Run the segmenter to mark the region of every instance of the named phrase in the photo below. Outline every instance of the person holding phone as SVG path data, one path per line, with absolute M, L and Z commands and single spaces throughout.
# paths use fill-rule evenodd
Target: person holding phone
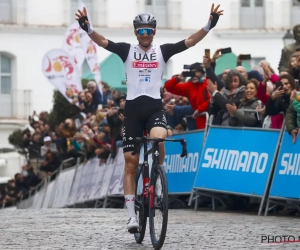
M 161 77 L 165 69 L 165 65 L 171 57 L 199 43 L 218 22 L 219 16 L 223 15 L 223 10 L 219 10 L 220 6 L 212 4 L 207 24 L 196 32 L 186 39 L 178 42 L 159 45 L 152 44 L 156 31 L 157 21 L 153 15 L 147 13 L 136 16 L 133 21 L 134 32 L 139 44 L 119 43 L 115 43 L 105 38 L 104 36 L 93 30 L 89 22 L 86 9 L 80 10 L 76 14 L 80 27 L 87 32 L 89 36 L 95 43 L 109 51 L 118 55 L 124 63 L 126 75 L 127 97 L 124 112 L 124 126 L 123 135 L 124 145 L 123 149 L 125 158 L 124 191 L 128 215 L 127 229 L 133 231 L 139 227 L 135 211 L 135 175 L 138 167 L 139 157 L 130 155 L 134 149 L 134 142 L 132 138 L 141 137 L 147 124 L 148 131 L 151 137 L 162 138 L 166 138 L 167 134 L 166 127 L 166 119 L 160 95 Z M 163 142 L 160 145 L 160 164 L 164 162 L 165 155 Z
M 289 75 L 282 75 L 280 78 L 280 82 L 278 82 L 277 87 L 277 89 L 273 92 L 271 96 L 268 100 L 266 106 L 266 115 L 274 116 L 282 112 L 285 114 L 290 104 L 292 97 L 292 92 L 295 88 L 295 81 L 293 77 Z
M 164 86 L 167 91 L 173 94 L 186 97 L 188 98 L 192 107 L 194 111 L 193 117 L 196 121 L 197 129 L 201 129 L 205 128 L 206 120 L 205 116 L 199 116 L 203 112 L 207 112 L 210 100 L 210 96 L 208 92 L 206 87 L 207 83 L 207 79 L 204 76 L 205 71 L 204 70 L 200 63 L 195 63 L 190 66 L 190 71 L 182 72 L 181 76 L 189 76 L 190 78 L 188 82 L 179 84 L 181 78 L 175 77 L 167 81 Z

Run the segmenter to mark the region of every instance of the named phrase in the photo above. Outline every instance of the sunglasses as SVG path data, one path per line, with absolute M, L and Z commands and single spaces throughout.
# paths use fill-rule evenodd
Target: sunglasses
M 154 33 L 154 29 L 150 28 L 139 28 L 138 30 L 137 28 L 137 33 L 140 35 L 145 35 L 143 34 L 152 35 Z

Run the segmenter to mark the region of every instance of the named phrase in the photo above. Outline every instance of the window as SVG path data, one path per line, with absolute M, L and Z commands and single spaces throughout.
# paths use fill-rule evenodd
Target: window
M 93 0 L 71 0 L 71 23 L 73 23 L 75 19 L 75 13 L 77 13 L 78 9 L 79 2 L 80 4 L 81 2 L 85 4 L 86 8 L 89 12 L 89 16 L 93 19 Z
M 291 12 L 291 28 L 292 28 L 296 25 L 300 23 L 300 1 L 296 0 L 294 0 L 292 1 Z
M 148 13 L 152 13 L 156 19 L 158 24 L 158 27 L 161 28 L 167 28 L 168 26 L 168 15 L 167 0 L 146 0 L 145 5 L 145 12 Z
M 240 28 L 243 29 L 264 29 L 265 25 L 265 17 L 264 0 L 241 0 L 240 11 Z
M 255 7 L 263 7 L 263 0 L 255 0 Z
M 12 0 L 0 0 L 0 23 L 13 23 L 12 16 Z
M 241 7 L 250 7 L 250 0 L 242 0 L 241 3 Z
M 11 59 L 3 55 L 0 55 L 0 94 L 11 94 Z
M 292 2 L 292 6 L 300 6 L 300 1 L 298 0 L 293 0 Z

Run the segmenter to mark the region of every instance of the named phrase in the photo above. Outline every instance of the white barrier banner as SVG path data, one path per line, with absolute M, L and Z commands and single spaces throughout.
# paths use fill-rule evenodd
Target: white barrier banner
M 33 200 L 32 209 L 38 209 L 42 208 L 43 202 L 46 192 L 46 187 L 47 183 L 44 183 L 44 184 L 41 188 L 37 193 L 35 193 Z
M 76 199 L 75 203 L 81 203 L 85 201 L 84 198 L 85 190 L 85 186 L 88 173 L 89 174 L 91 163 L 91 161 L 88 161 L 84 166 L 83 164 L 83 169 L 82 169 L 80 181 L 77 191 Z
M 83 166 L 82 164 L 78 166 L 75 173 L 75 176 L 72 187 L 70 194 L 68 198 L 67 205 L 72 205 L 76 203 L 77 195 L 81 179 L 81 175 L 83 170 Z
M 114 195 L 123 195 L 123 188 L 124 168 L 124 159 L 123 148 L 120 148 L 118 151 L 114 164 L 114 170 L 110 181 L 108 193 L 107 195 L 109 196 Z
M 110 158 L 109 158 L 105 167 L 105 169 L 103 169 L 103 174 L 102 172 L 103 177 L 101 181 L 101 182 L 98 183 L 97 189 L 94 195 L 95 199 L 101 199 L 105 198 L 108 192 L 108 190 L 110 182 L 114 169 L 114 164 L 112 159 Z
M 89 168 L 87 170 L 85 177 L 84 195 L 83 197 L 84 201 L 90 200 L 89 199 L 89 197 L 92 191 L 93 186 L 96 184 L 95 176 L 93 176 L 97 173 L 95 173 L 95 169 L 98 167 L 99 163 L 99 159 L 98 158 L 94 158 L 90 160 Z
M 91 181 L 93 185 L 91 187 L 90 193 L 88 197 L 86 197 L 90 200 L 94 200 L 98 198 L 97 197 L 96 194 L 101 190 L 102 186 L 102 184 L 106 169 L 107 169 L 107 164 L 103 164 L 99 166 L 99 164 L 95 164 L 95 167 L 93 177 Z M 107 163 L 109 160 L 108 158 Z M 97 163 L 99 163 L 98 160 Z
M 42 208 L 49 208 L 51 204 L 52 192 L 54 188 L 54 186 L 55 180 L 53 181 L 49 184 L 48 184 L 46 192 L 46 194 L 43 204 Z
M 75 167 L 68 169 L 60 172 L 59 176 L 58 177 L 57 176 L 58 180 L 56 184 L 56 187 L 54 191 L 53 197 L 52 208 L 62 208 L 66 206 L 67 205 L 68 195 L 69 197 L 71 187 L 75 172 Z

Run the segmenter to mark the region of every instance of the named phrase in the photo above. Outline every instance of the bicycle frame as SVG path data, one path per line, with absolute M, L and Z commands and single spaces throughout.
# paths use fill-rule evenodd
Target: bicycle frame
M 172 139 L 154 138 L 150 138 L 145 136 L 141 138 L 136 138 L 136 148 L 132 154 L 133 155 L 137 154 L 140 152 L 142 145 L 144 148 L 144 159 L 142 165 L 143 187 L 143 197 L 146 202 L 148 202 L 147 198 L 149 197 L 150 207 L 150 208 L 154 208 L 154 190 L 153 183 L 151 183 L 154 178 L 153 166 L 150 174 L 149 172 L 148 155 L 152 154 L 153 158 L 153 161 L 152 166 L 159 165 L 159 143 L 166 142 L 164 141 L 175 142 L 180 142 L 182 147 L 182 152 L 181 157 L 187 156 L 186 141 L 183 139 Z M 152 148 L 148 150 L 148 143 L 149 141 L 153 141 L 153 143 Z

